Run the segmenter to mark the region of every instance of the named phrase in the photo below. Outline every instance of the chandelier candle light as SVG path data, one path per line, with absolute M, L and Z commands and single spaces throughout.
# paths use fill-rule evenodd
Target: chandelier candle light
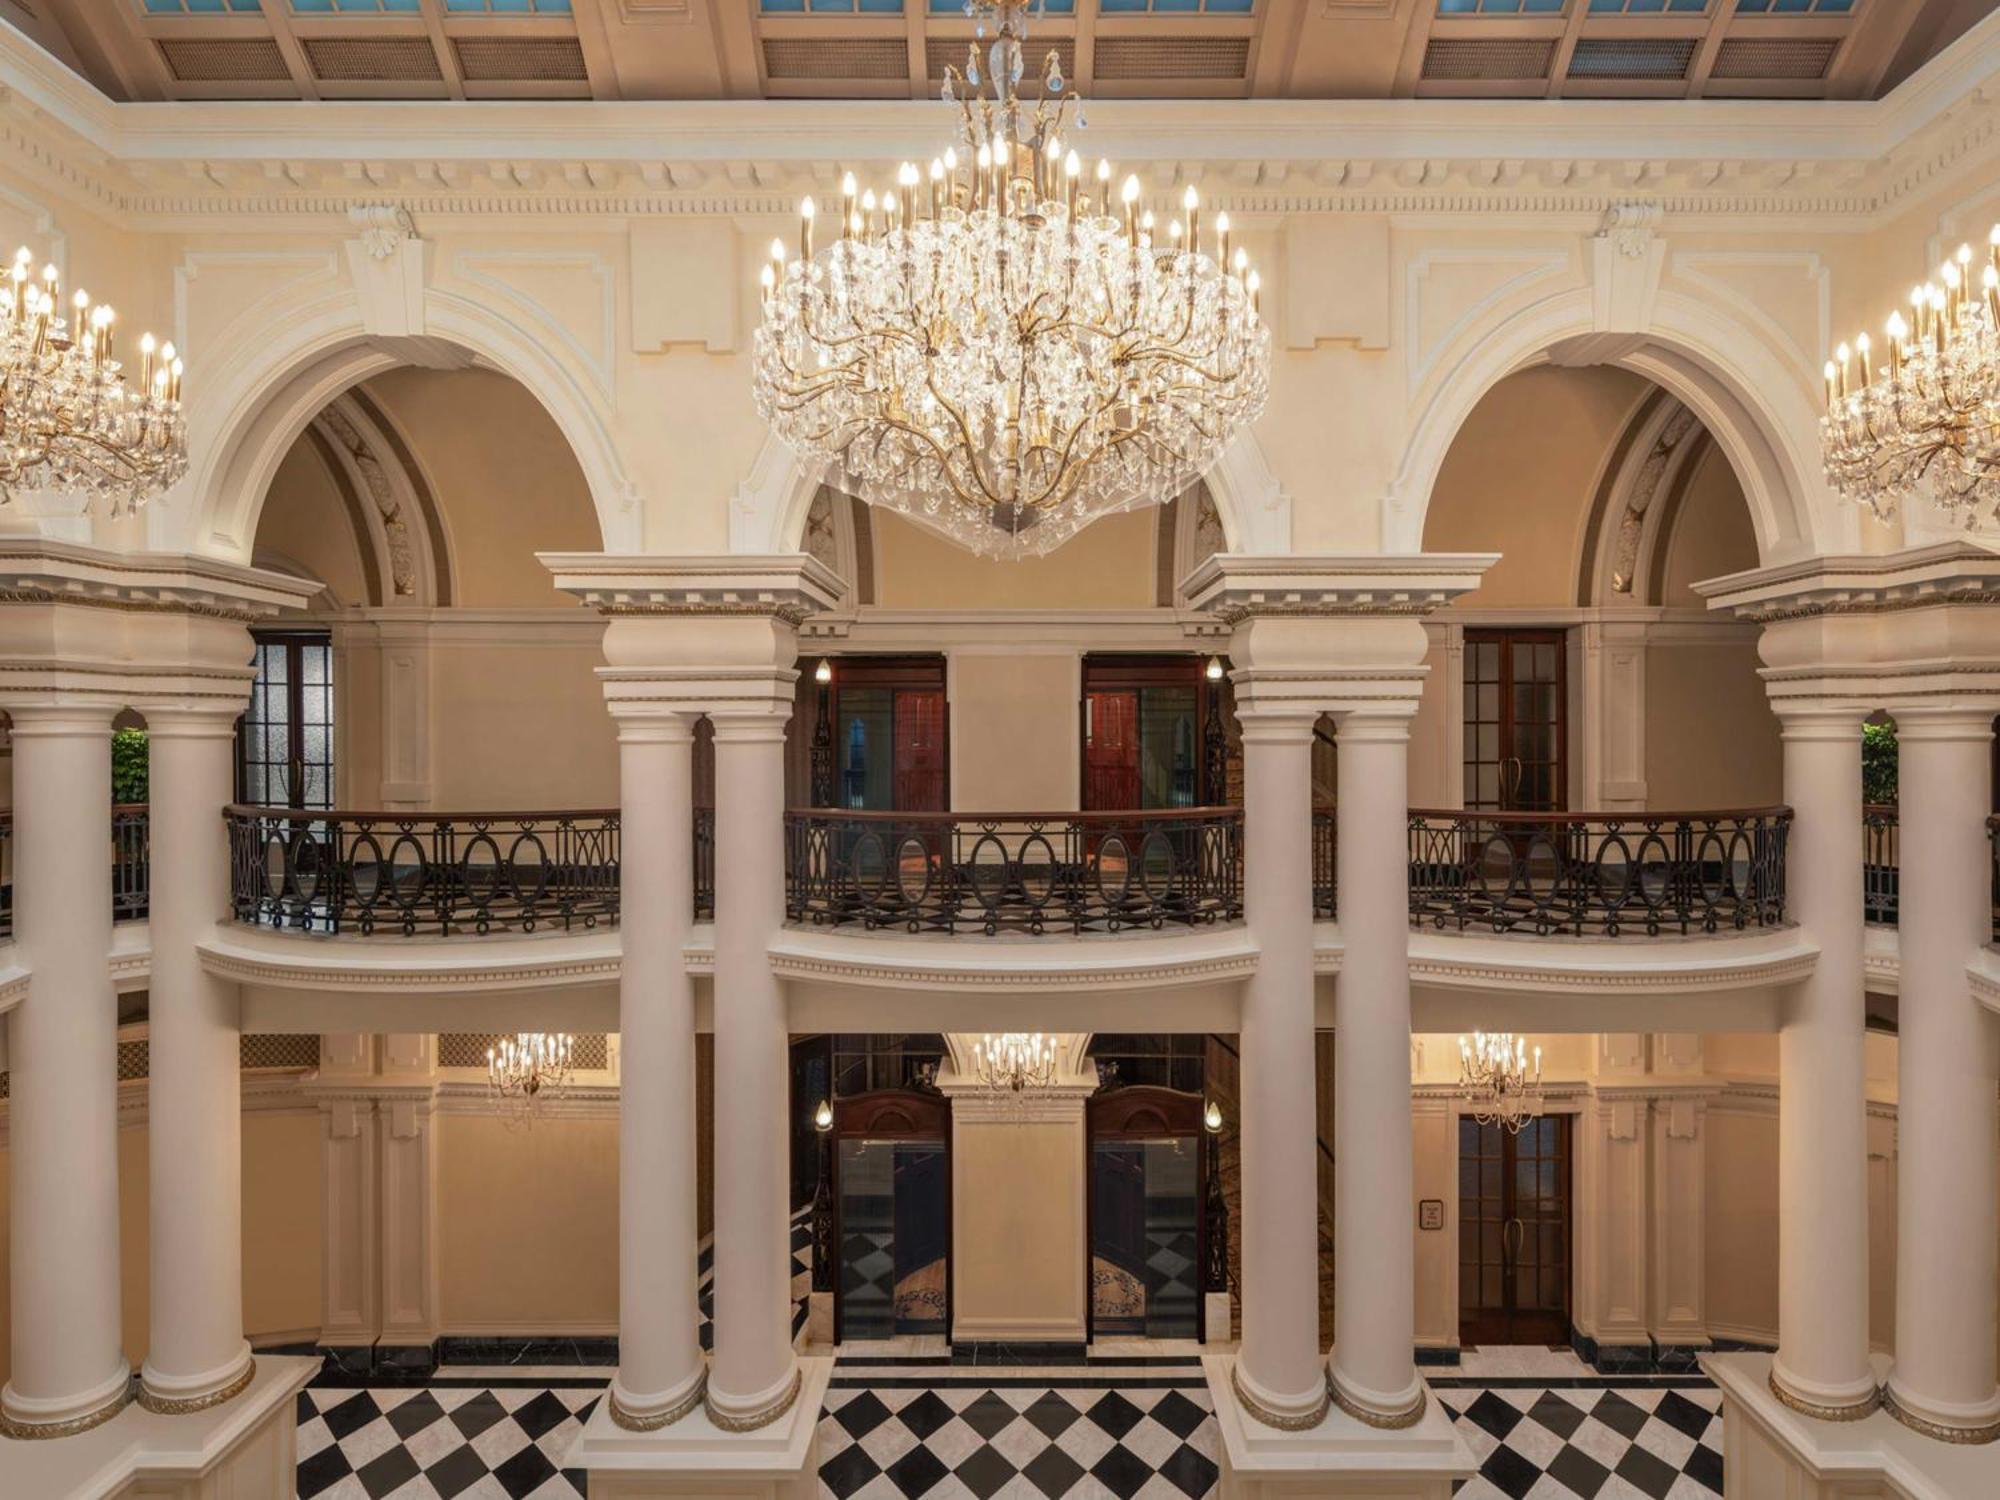
M 1478 1125 L 1498 1124 L 1517 1134 L 1529 1118 L 1540 1115 L 1542 1100 L 1542 1048 L 1538 1045 L 1532 1049 L 1532 1068 L 1526 1040 L 1513 1034 L 1476 1032 L 1470 1040 L 1461 1034 L 1458 1040 L 1461 1060 L 1460 1091 Z
M 762 270 L 763 314 L 754 345 L 756 410 L 801 455 L 835 465 L 834 478 L 866 502 L 912 515 L 978 553 L 1009 557 L 1045 553 L 1103 514 L 1171 500 L 1215 461 L 1238 428 L 1262 413 L 1269 379 L 1270 335 L 1258 316 L 1259 281 L 1223 212 L 1206 222 L 1192 184 L 1162 221 L 1145 203 L 1141 181 L 1100 160 L 1089 170 L 1068 139 L 1082 115 L 1051 50 L 1033 106 L 1019 96 L 1029 18 L 1039 0 L 970 0 L 965 9 L 994 34 L 983 73 L 976 44 L 963 71 L 947 67 L 942 98 L 959 111 L 958 143 L 922 169 L 907 161 L 880 195 L 845 173 L 837 215 L 803 200 L 797 251 L 777 239 Z
M 149 333 L 140 340 L 141 366 L 136 390 L 126 385 L 124 368 L 115 357 L 112 308 L 75 291 L 65 318 L 58 269 L 51 263 L 34 276 L 30 250 L 18 250 L 0 296 L 0 504 L 19 491 L 55 491 L 108 501 L 113 516 L 130 512 L 175 483 L 186 470 L 187 454 L 180 395 L 183 366 L 171 343 L 158 347 Z
M 532 1120 L 543 1104 L 561 1096 L 570 1079 L 574 1038 L 568 1033 L 518 1033 L 500 1039 L 487 1053 L 489 1090 L 506 1114 L 509 1122 Z
M 986 1035 L 973 1047 L 974 1073 L 993 1093 L 1018 1096 L 1030 1089 L 1046 1088 L 1054 1081 L 1057 1069 L 1057 1048 L 1053 1038 L 1045 1034 L 1006 1033 Z
M 1821 423 L 1827 476 L 1834 489 L 1869 507 L 1878 520 L 1889 521 L 1912 496 L 1926 490 L 1952 523 L 1967 529 L 2000 523 L 2000 223 L 1991 229 L 1983 261 L 1965 244 L 1941 267 L 1936 278 L 1912 290 L 1909 316 L 1890 314 L 1879 354 L 1865 333 L 1839 346 L 1824 367 L 1826 411 Z

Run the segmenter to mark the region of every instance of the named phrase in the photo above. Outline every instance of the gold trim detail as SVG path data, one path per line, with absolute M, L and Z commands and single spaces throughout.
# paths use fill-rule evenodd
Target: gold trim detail
M 1324 1394 L 1312 1413 L 1288 1416 L 1270 1411 L 1251 1398 L 1242 1387 L 1236 1367 L 1232 1366 L 1231 1373 L 1232 1391 L 1246 1413 L 1262 1424 L 1283 1431 L 1305 1431 L 1317 1426 L 1326 1416 L 1329 1402 Z
M 738 1433 L 753 1431 L 772 1424 L 788 1412 L 798 1397 L 803 1381 L 802 1371 L 795 1368 L 793 1378 L 786 1392 L 776 1401 L 762 1410 L 741 1416 L 729 1414 L 718 1410 L 704 1385 L 703 1401 L 708 1419 L 722 1431 Z
M 1797 1396 L 1781 1387 L 1774 1369 L 1767 1377 L 1767 1383 L 1772 1396 L 1786 1407 L 1809 1418 L 1833 1422 L 1848 1422 L 1862 1420 L 1884 1404 L 1884 1392 L 1875 1390 L 1858 1402 L 1838 1406 L 1815 1403 Z
M 1923 1436 L 1948 1444 L 1970 1446 L 1989 1444 L 2000 1439 L 2000 1419 L 1977 1427 L 1957 1427 L 1939 1423 L 1912 1413 L 1898 1403 L 1892 1390 L 1885 1384 L 1880 1393 L 1881 1408 L 1899 1422 Z
M 22 1422 L 0 1411 L 0 1435 L 14 1440 L 41 1440 L 73 1436 L 90 1430 L 110 1420 L 122 1411 L 131 1399 L 131 1389 L 129 1381 L 127 1387 L 105 1406 L 92 1413 L 54 1423 Z
M 1420 1379 L 1418 1395 L 1410 1406 L 1402 1410 L 1386 1414 L 1360 1405 L 1344 1394 L 1330 1371 L 1326 1380 L 1332 1400 L 1343 1412 L 1370 1427 L 1383 1430 L 1398 1430 L 1416 1425 L 1425 1414 L 1428 1400 L 1428 1389 Z
M 607 1392 L 609 1411 L 613 1423 L 622 1429 L 638 1432 L 655 1431 L 677 1422 L 705 1402 L 709 1374 L 704 1370 L 687 1396 L 674 1405 L 655 1415 L 635 1416 L 620 1406 L 615 1395 Z
M 202 1396 L 182 1398 L 166 1397 L 155 1394 L 146 1387 L 142 1378 L 133 1400 L 143 1409 L 159 1415 L 184 1415 L 196 1413 L 224 1404 L 247 1388 L 256 1373 L 256 1363 L 253 1357 L 239 1376 L 225 1387 Z

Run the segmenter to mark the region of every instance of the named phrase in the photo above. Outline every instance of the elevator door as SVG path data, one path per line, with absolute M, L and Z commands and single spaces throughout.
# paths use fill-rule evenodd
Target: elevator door
M 1461 1117 L 1459 1129 L 1460 1341 L 1470 1344 L 1561 1344 L 1570 1338 L 1571 1202 L 1571 1116 L 1545 1116 L 1528 1121 L 1518 1134 Z

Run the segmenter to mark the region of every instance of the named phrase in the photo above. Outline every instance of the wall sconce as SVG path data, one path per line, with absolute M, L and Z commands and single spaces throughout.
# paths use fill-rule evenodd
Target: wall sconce
M 1223 1117 L 1219 1105 L 1212 1099 L 1206 1102 L 1203 1121 L 1206 1131 L 1212 1135 L 1219 1134 L 1222 1127 Z
M 814 1127 L 817 1131 L 824 1133 L 831 1130 L 833 1123 L 833 1112 L 829 1101 L 823 1099 L 816 1108 L 813 1119 Z
M 1208 661 L 1205 670 L 1206 679 L 1212 683 L 1218 683 L 1223 679 L 1224 673 L 1223 664 L 1218 656 L 1211 656 Z
M 816 683 L 824 686 L 831 683 L 833 674 L 829 658 L 822 657 L 814 673 Z

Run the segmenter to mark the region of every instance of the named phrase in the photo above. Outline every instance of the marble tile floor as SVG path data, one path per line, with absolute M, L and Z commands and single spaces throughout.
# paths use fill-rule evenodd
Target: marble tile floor
M 954 1368 L 942 1352 L 887 1351 L 881 1345 L 841 1352 L 821 1425 L 821 1500 L 1190 1500 L 1216 1500 L 1219 1439 L 1196 1358 L 1135 1342 L 1130 1350 L 1094 1349 L 1085 1365 Z M 445 1366 L 428 1386 L 369 1389 L 319 1382 L 300 1395 L 298 1496 L 303 1500 L 574 1500 L 586 1493 L 583 1474 L 563 1469 L 564 1457 L 607 1384 L 608 1372 L 585 1368 Z M 1438 1373 L 1429 1382 L 1480 1460 L 1481 1474 L 1460 1487 L 1457 1500 L 1704 1500 L 1721 1493 L 1720 1395 L 1700 1376 L 1598 1377 L 1551 1370 L 1549 1375 Z

